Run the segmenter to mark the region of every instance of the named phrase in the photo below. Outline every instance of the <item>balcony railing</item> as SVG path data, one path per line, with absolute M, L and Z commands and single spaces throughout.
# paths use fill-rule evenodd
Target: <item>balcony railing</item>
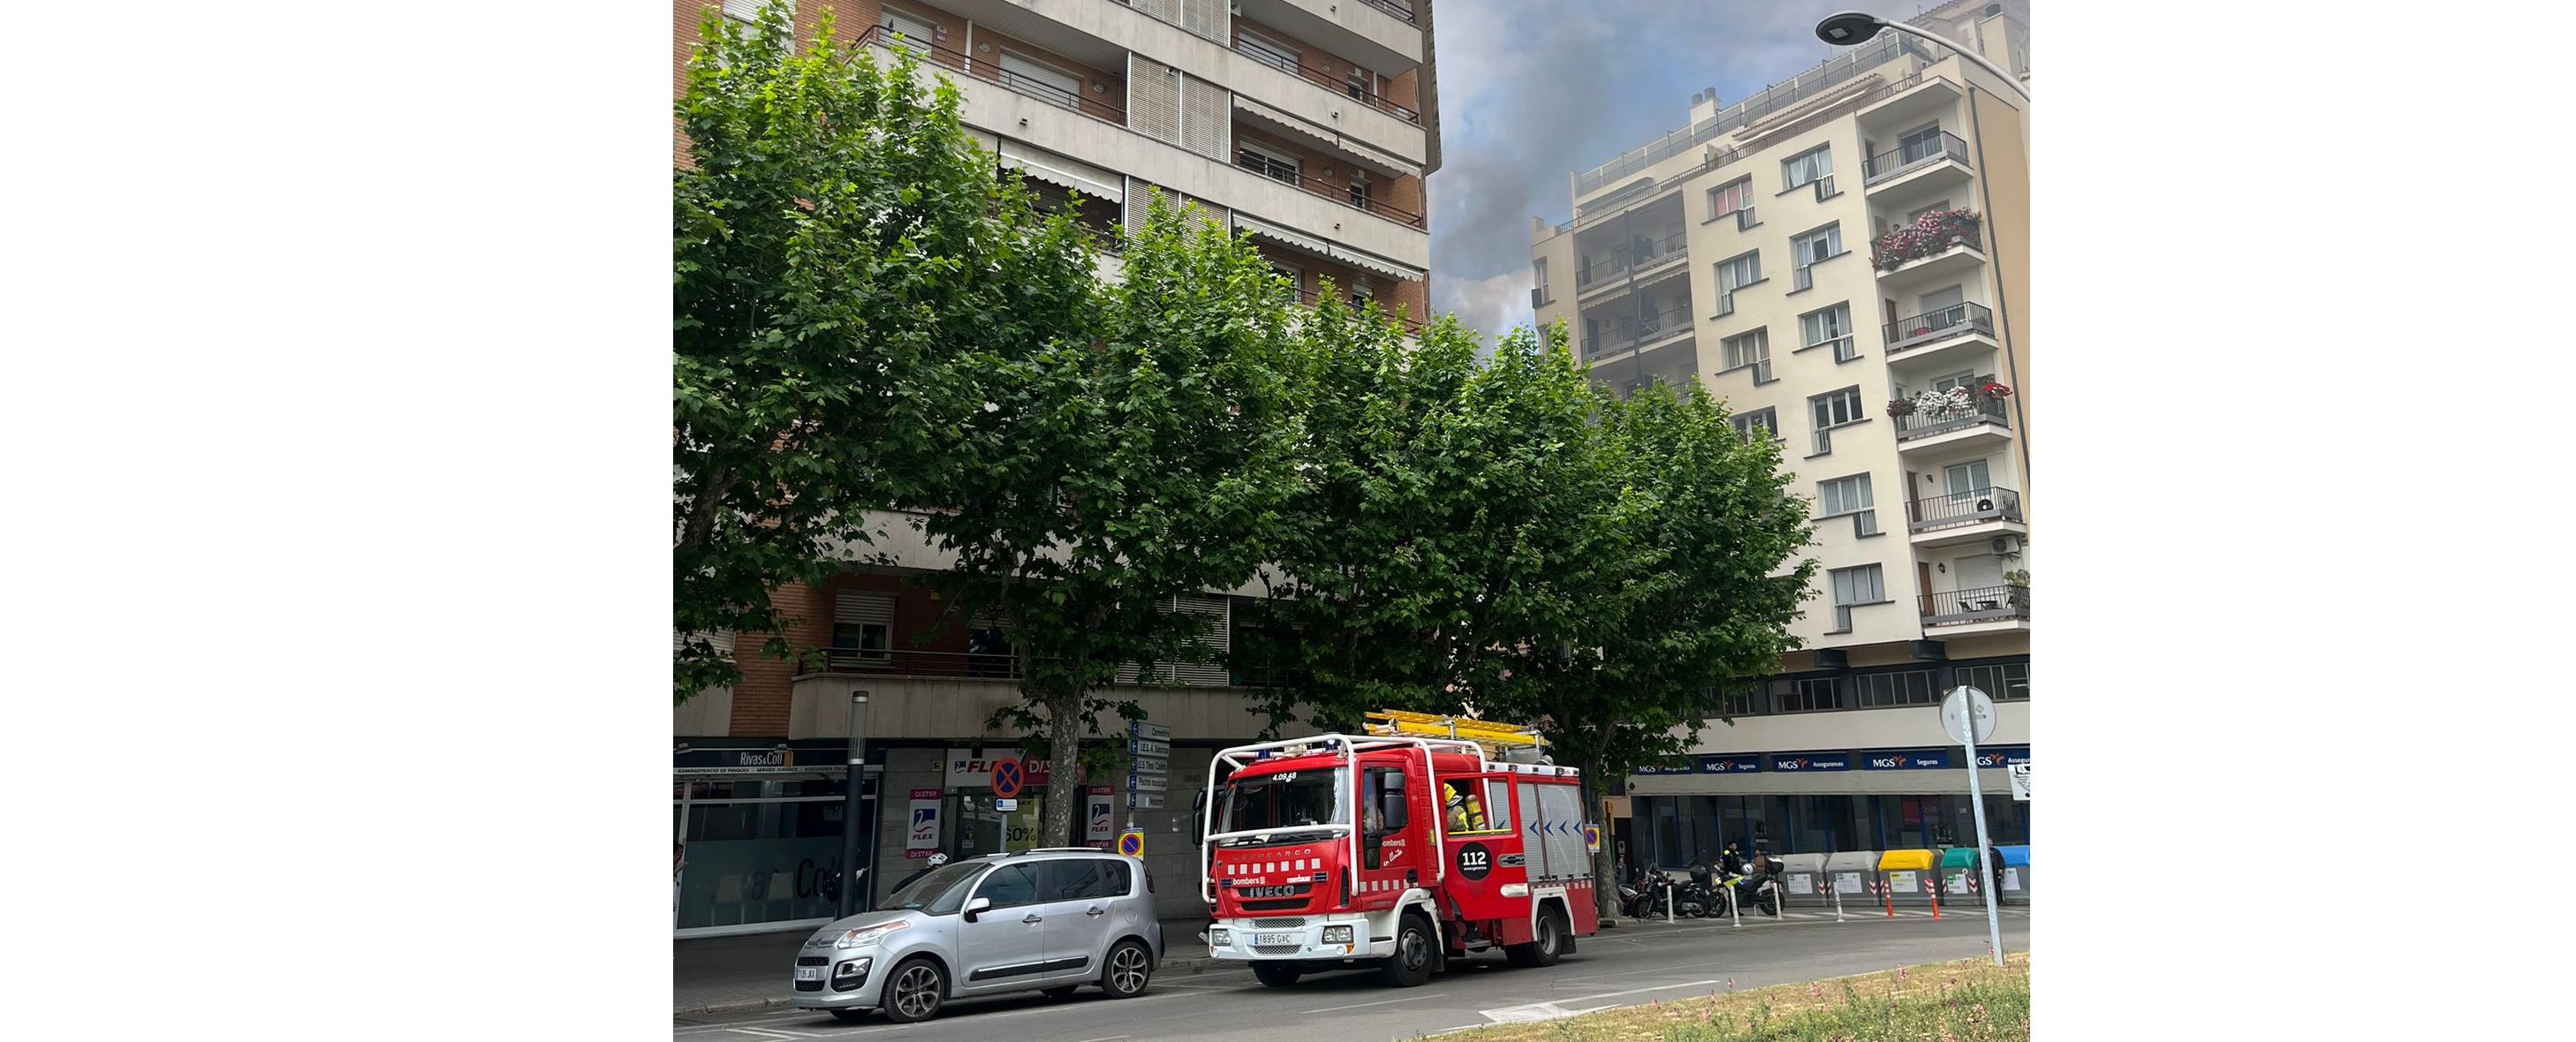
M 1660 238 L 1647 240 L 1641 252 L 1633 242 L 1612 249 L 1597 259 L 1590 255 L 1584 256 L 1578 271 L 1578 289 L 1585 289 L 1633 271 L 1643 272 L 1657 269 L 1685 256 L 1685 233 L 1676 232 Z
M 2026 586 L 1998 586 L 1974 589 L 1926 593 L 1920 597 L 1920 612 L 1922 624 L 1928 627 L 2008 620 L 2026 620 L 2030 618 L 2030 588 Z
M 1946 308 L 1900 319 L 1883 327 L 1885 353 L 1890 356 L 1969 333 L 1980 333 L 1990 337 L 1994 335 L 1992 313 L 1987 307 L 1973 303 L 1963 303 Z
M 1662 312 L 1650 312 L 1639 318 L 1634 326 L 1624 326 L 1607 335 L 1584 338 L 1586 359 L 1617 354 L 1687 331 L 1691 328 L 1692 317 L 1690 305 L 1686 302 Z
M 1955 135 L 1944 132 L 1939 135 L 1937 141 L 1918 142 L 1868 157 L 1864 161 L 1865 185 L 1875 184 L 1934 163 L 1946 158 L 1967 166 L 1968 154 L 1965 142 Z
M 1369 194 L 1354 195 L 1348 187 L 1303 174 L 1296 166 L 1277 162 L 1253 152 L 1238 150 L 1235 165 L 1265 177 L 1298 187 L 1310 193 L 1409 227 L 1420 228 L 1424 227 L 1422 214 L 1402 209 Z
M 1965 404 L 1951 404 L 1958 399 L 1939 396 L 1916 397 L 1914 410 L 1896 418 L 1896 437 L 1900 442 L 1920 439 L 1985 425 L 1992 425 L 2009 428 L 2008 414 L 2002 396 L 1970 393 Z
M 1872 266 L 1883 273 L 1910 261 L 1937 255 L 1959 245 L 1977 247 L 1980 243 L 1981 217 L 1973 211 L 1961 210 L 1926 212 L 1911 225 L 1897 228 L 1875 238 L 1872 245 Z
M 964 73 L 969 76 L 1000 85 L 1017 93 L 1124 127 L 1128 124 L 1124 108 L 1064 91 L 1060 88 L 1005 71 L 995 62 L 979 60 L 965 54 L 936 47 L 924 41 L 907 38 L 898 40 L 888 26 L 872 26 L 858 36 L 857 43 L 913 52 L 926 65 Z
M 1909 531 L 1915 533 L 1998 521 L 2019 523 L 2023 520 L 2018 491 L 1997 487 L 1989 487 L 1916 499 L 1908 504 Z

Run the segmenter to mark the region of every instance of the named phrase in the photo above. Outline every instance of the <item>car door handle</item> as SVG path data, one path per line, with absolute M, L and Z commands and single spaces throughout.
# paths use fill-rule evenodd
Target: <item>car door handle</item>
M 1084 914 L 1090 917 L 1097 917 L 1105 914 L 1105 909 L 1095 907 L 1087 910 Z
M 1042 922 L 1042 917 L 1032 914 L 1027 916 L 1021 921 L 1025 924 L 1034 924 Z

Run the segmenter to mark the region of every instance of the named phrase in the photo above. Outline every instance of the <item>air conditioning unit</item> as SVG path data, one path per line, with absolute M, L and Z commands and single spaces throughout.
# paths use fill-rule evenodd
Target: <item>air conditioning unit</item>
M 2014 556 L 2019 554 L 2021 550 L 2021 541 L 2017 536 L 1997 536 L 1992 540 L 1991 547 L 1994 554 L 2001 556 Z

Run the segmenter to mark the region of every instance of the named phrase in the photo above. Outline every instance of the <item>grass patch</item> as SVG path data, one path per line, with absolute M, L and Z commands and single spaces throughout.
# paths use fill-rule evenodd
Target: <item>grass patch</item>
M 1987 1042 L 2029 1039 L 2029 953 L 2015 952 L 2000 969 L 1984 958 L 1909 967 L 1861 976 L 1680 999 L 1531 1024 L 1496 1025 L 1444 1037 L 1468 1042 Z

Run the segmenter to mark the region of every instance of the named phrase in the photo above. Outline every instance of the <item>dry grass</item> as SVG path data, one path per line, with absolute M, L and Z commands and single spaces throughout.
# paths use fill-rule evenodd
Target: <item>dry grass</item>
M 1888 1042 L 1981 1042 L 2029 1038 L 2029 953 L 2015 952 L 2000 969 L 1984 958 L 1902 968 L 1862 976 L 1674 1000 L 1539 1023 L 1499 1025 L 1442 1037 L 1467 1042 Z

